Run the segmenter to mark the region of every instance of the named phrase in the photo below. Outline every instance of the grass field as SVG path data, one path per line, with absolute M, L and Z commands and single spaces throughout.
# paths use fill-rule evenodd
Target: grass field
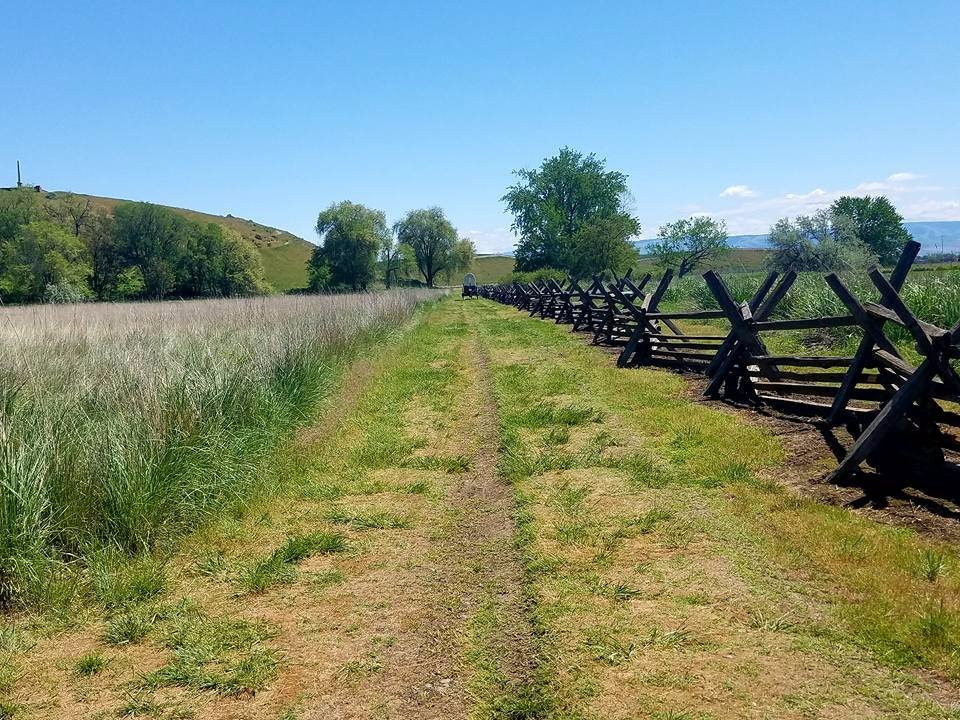
M 273 288 L 279 292 L 284 292 L 291 289 L 307 287 L 308 280 L 307 263 L 311 256 L 314 246 L 303 241 L 289 241 L 281 244 L 275 244 L 258 248 L 264 269 L 265 275 Z
M 512 256 L 489 255 L 478 255 L 470 269 L 475 275 L 479 284 L 499 283 L 507 280 L 514 269 L 514 260 Z
M 268 447 L 249 470 L 259 489 L 146 552 L 105 552 L 83 576 L 87 592 L 36 604 L 8 610 L 0 637 L 0 717 L 239 717 L 265 720 L 332 717 L 527 718 L 952 718 L 957 717 L 960 586 L 956 548 L 840 508 L 803 499 L 779 483 L 787 456 L 778 437 L 738 415 L 688 399 L 683 378 L 658 370 L 617 371 L 610 356 L 562 328 L 488 302 L 451 299 L 419 308 L 413 320 L 373 339 L 378 352 L 344 354 L 343 371 L 328 375 L 303 428 Z M 5 433 L 17 428 L 17 415 L 5 418 Z
M 728 272 L 754 272 L 763 269 L 769 253 L 765 250 L 745 249 L 733 249 L 715 262 L 711 263 L 697 271 L 699 273 L 711 267 Z M 514 260 L 512 256 L 489 255 L 478 255 L 470 269 L 476 276 L 479 284 L 507 282 L 514 268 Z M 648 272 L 658 276 L 662 270 L 650 256 L 641 256 L 634 271 L 641 273 Z

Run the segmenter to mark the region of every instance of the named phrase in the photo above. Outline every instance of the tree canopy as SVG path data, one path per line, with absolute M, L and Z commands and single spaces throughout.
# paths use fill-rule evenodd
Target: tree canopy
M 605 248 L 596 250 L 617 259 L 625 258 L 629 239 L 640 231 L 639 222 L 626 210 L 627 176 L 619 172 L 606 170 L 605 162 L 593 154 L 585 155 L 565 147 L 555 156 L 546 159 L 538 170 L 516 170 L 519 182 L 509 187 L 502 199 L 514 217 L 511 228 L 520 236 L 515 255 L 517 270 L 522 272 L 551 267 L 579 273 L 591 251 L 591 243 L 603 239 Z
M 390 243 L 390 236 L 384 213 L 349 201 L 332 204 L 318 215 L 316 230 L 322 244 L 315 249 L 309 263 L 311 290 L 317 290 L 326 286 L 349 287 L 353 290 L 365 290 L 375 277 L 377 257 L 382 247 Z
M 725 223 L 705 216 L 698 216 L 688 219 L 682 219 L 663 225 L 658 232 L 658 241 L 650 246 L 649 250 L 651 254 L 657 257 L 660 264 L 666 267 L 676 268 L 679 277 L 682 277 L 704 263 L 715 258 L 729 249 L 727 232 Z
M 456 230 L 438 206 L 432 208 L 409 211 L 405 217 L 394 225 L 394 231 L 399 242 L 412 248 L 418 269 L 429 287 L 433 287 L 437 275 L 444 272 L 453 272 L 468 267 L 473 255 L 466 259 L 465 247 L 460 244 Z M 463 266 L 465 259 L 468 264 Z
M 830 271 L 862 269 L 876 262 L 876 257 L 868 247 L 859 240 L 854 224 L 847 216 L 834 214 L 831 210 L 823 209 L 810 216 L 798 216 L 792 221 L 786 218 L 780 220 L 770 229 L 769 240 L 773 252 L 768 262 L 772 269 L 783 271 Z
M 835 200 L 830 209 L 834 217 L 844 216 L 852 222 L 853 229 L 859 241 L 873 253 L 881 263 L 891 265 L 896 262 L 905 244 L 910 240 L 910 236 L 902 224 L 903 219 L 889 200 L 883 196 L 874 197 L 866 196 L 862 197 L 844 196 Z
M 6 302 L 68 301 L 90 298 L 101 300 L 146 299 L 262 294 L 268 291 L 258 253 L 237 234 L 215 223 L 203 224 L 189 220 L 168 208 L 147 203 L 120 203 L 111 214 L 93 205 L 87 197 L 68 195 L 45 198 L 32 189 L 0 192 L 0 296 Z

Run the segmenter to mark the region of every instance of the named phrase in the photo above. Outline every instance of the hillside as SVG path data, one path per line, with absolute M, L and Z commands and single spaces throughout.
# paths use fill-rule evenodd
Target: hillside
M 513 271 L 514 265 L 514 257 L 505 255 L 477 255 L 469 271 L 474 273 L 479 284 L 496 283 L 506 280 Z
M 256 248 L 261 257 L 267 281 L 278 293 L 307 285 L 306 263 L 314 246 L 305 240 L 288 232 L 231 215 L 221 216 L 183 208 L 169 207 L 175 212 L 192 221 L 203 223 L 216 223 L 236 232 L 245 240 Z M 96 207 L 112 213 L 115 206 L 126 200 L 75 193 L 70 193 L 79 197 L 89 197 Z M 67 194 L 63 191 L 46 192 L 45 198 L 52 200 Z

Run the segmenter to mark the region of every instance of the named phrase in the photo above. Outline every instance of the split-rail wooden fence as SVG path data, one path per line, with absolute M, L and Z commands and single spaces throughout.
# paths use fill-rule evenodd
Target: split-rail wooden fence
M 704 394 L 711 398 L 724 397 L 818 419 L 830 426 L 844 424 L 855 438 L 829 479 L 836 482 L 854 473 L 864 461 L 880 466 L 892 447 L 902 451 L 904 443 L 921 442 L 928 449 L 960 451 L 956 436 L 940 426 L 960 427 L 960 377 L 950 362 L 960 357 L 960 322 L 947 330 L 917 319 L 899 295 L 921 246 L 910 241 L 888 278 L 879 268 L 870 268 L 869 277 L 879 294 L 878 302 L 861 301 L 836 274 L 825 275 L 825 281 L 848 312 L 844 315 L 807 318 L 782 318 L 776 311 L 797 279 L 797 273 L 769 273 L 749 300 L 738 303 L 719 273 L 711 270 L 703 276 L 719 310 L 665 311 L 659 307 L 674 277 L 669 269 L 654 285 L 649 274 L 635 279 L 630 272 L 609 282 L 596 275 L 589 284 L 574 280 L 477 286 L 476 294 L 592 335 L 593 343 L 620 348 L 617 366 L 657 365 L 704 373 L 708 379 Z M 848 327 L 861 336 L 856 352 L 847 358 L 824 355 L 791 356 L 771 354 L 764 343 L 764 335 L 774 331 L 827 329 Z M 905 359 L 884 331 L 888 323 L 907 329 L 922 361 L 915 365 Z

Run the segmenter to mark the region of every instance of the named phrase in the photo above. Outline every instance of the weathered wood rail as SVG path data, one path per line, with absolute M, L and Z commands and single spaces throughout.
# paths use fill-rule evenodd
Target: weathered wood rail
M 749 300 L 738 303 L 720 275 L 712 270 L 703 275 L 719 310 L 665 311 L 659 307 L 674 277 L 669 269 L 650 290 L 650 274 L 635 280 L 630 273 L 608 282 L 596 275 L 586 287 L 572 277 L 561 283 L 554 281 L 477 286 L 477 294 L 591 334 L 593 343 L 621 348 L 617 366 L 661 365 L 704 373 L 708 377 L 704 394 L 711 398 L 728 398 L 758 406 L 764 405 L 849 428 L 856 438 L 828 479 L 835 482 L 855 472 L 865 461 L 876 465 L 891 452 L 887 445 L 904 446 L 906 437 L 920 438 L 926 449 L 960 451 L 955 433 L 942 431 L 941 426 L 960 427 L 960 415 L 953 408 L 960 403 L 960 377 L 951 362 L 960 358 L 960 322 L 946 330 L 916 318 L 899 295 L 920 248 L 919 242 L 909 242 L 888 279 L 877 267 L 869 269 L 870 280 L 880 295 L 877 302 L 863 302 L 833 272 L 823 278 L 849 314 L 814 318 L 784 318 L 776 312 L 797 279 L 796 273 L 769 273 Z M 763 336 L 776 331 L 844 328 L 862 336 L 853 356 L 839 357 L 824 355 L 790 356 L 770 353 Z M 907 329 L 921 360 L 916 366 L 904 358 L 884 331 L 888 323 Z

